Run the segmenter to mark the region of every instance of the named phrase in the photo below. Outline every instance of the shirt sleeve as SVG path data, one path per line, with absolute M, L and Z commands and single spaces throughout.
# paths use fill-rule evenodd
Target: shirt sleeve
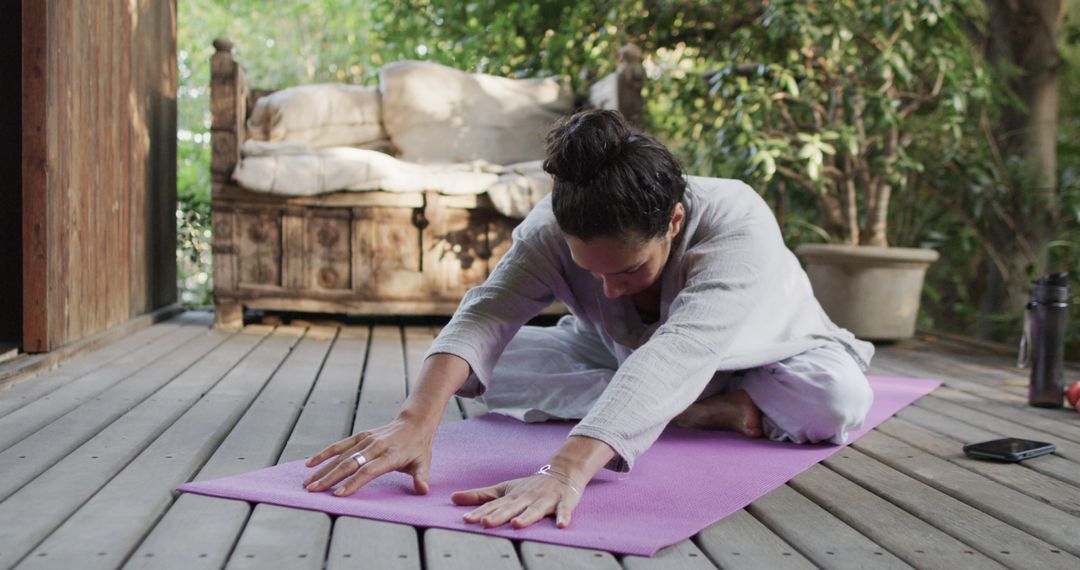
M 454 354 L 467 361 L 473 372 L 456 395 L 464 397 L 474 397 L 483 393 L 489 383 L 496 362 L 509 342 L 522 325 L 553 302 L 557 293 L 566 287 L 558 258 L 551 249 L 551 238 L 542 231 L 527 231 L 521 225 L 514 233 L 512 245 L 483 284 L 469 290 L 449 323 L 441 332 L 425 356 L 440 353 Z
M 767 277 L 777 247 L 767 229 L 748 224 L 741 229 L 702 243 L 686 254 L 689 269 L 685 285 L 673 301 L 667 319 L 650 338 L 624 361 L 597 402 L 570 434 L 600 439 L 612 447 L 617 455 L 604 467 L 616 471 L 631 471 L 635 459 L 652 445 L 669 422 L 697 399 L 722 364 L 740 336 L 753 335 L 753 308 L 764 301 L 760 281 Z

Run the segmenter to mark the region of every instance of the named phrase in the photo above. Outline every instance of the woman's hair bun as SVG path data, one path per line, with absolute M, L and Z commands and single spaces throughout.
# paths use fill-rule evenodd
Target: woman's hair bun
M 544 170 L 560 181 L 578 184 L 592 179 L 621 155 L 634 132 L 620 113 L 610 110 L 588 109 L 560 119 L 546 136 L 546 156 L 543 166 Z

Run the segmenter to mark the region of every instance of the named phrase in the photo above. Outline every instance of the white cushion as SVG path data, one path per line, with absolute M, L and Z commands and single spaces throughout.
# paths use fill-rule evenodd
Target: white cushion
M 341 190 L 403 192 L 436 191 L 445 194 L 478 194 L 487 192 L 496 210 L 509 217 L 522 218 L 552 189 L 552 179 L 542 168 L 541 161 L 537 161 L 501 166 L 478 161 L 458 164 L 436 163 L 423 164 L 407 162 L 379 152 L 349 147 L 315 148 L 304 143 L 294 142 L 271 143 L 249 140 L 242 146 L 242 159 L 234 172 L 234 178 L 243 188 L 264 193 L 292 196 L 308 196 Z
M 504 215 L 513 218 L 524 218 L 539 201 L 552 192 L 554 179 L 542 169 L 542 161 L 538 160 L 503 166 L 500 170 L 498 181 L 487 189 L 487 193 L 495 209 Z
M 233 173 L 234 178 L 242 187 L 259 192 L 295 196 L 312 195 L 339 190 L 403 192 L 434 191 L 449 194 L 480 194 L 498 181 L 498 174 L 483 171 L 477 165 L 423 164 L 408 163 L 378 151 L 346 147 L 304 148 L 296 143 L 262 143 L 247 140 L 242 149 L 244 156 Z
M 260 98 L 256 103 L 248 122 L 248 135 L 250 139 L 270 142 L 291 141 L 307 143 L 317 147 L 340 146 L 366 146 L 388 138 L 380 120 L 380 95 L 377 88 L 343 84 L 310 84 L 283 89 Z
M 517 80 L 482 74 L 468 74 L 452 68 L 428 62 L 403 61 L 384 65 L 380 70 L 383 122 L 387 132 L 403 159 L 416 162 L 463 162 L 482 160 L 497 164 L 508 164 L 544 158 L 544 135 L 558 117 L 573 110 L 573 98 L 568 87 L 555 78 Z

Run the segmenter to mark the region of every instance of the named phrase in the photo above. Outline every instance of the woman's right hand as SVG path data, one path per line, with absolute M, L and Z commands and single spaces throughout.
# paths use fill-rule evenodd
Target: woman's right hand
M 310 468 L 326 462 L 318 471 L 304 481 L 305 488 L 312 492 L 323 492 L 344 480 L 343 485 L 333 492 L 338 496 L 346 496 L 352 494 L 372 480 L 388 472 L 395 471 L 412 474 L 415 491 L 419 494 L 427 494 L 431 451 L 435 430 L 420 423 L 399 417 L 390 423 L 368 431 L 363 431 L 335 443 L 309 459 L 305 464 Z M 362 467 L 354 457 L 357 453 L 362 454 L 365 460 Z

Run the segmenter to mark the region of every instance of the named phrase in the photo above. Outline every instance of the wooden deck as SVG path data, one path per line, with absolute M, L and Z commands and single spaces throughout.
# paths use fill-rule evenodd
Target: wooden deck
M 930 338 L 879 348 L 872 373 L 942 378 L 947 384 L 852 445 L 732 516 L 650 559 L 408 526 L 176 493 L 172 489 L 188 480 L 221 477 L 308 456 L 336 438 L 390 420 L 405 397 L 436 330 L 429 326 L 364 325 L 339 327 L 250 325 L 236 333 L 208 329 L 212 315 L 191 311 L 78 357 L 51 371 L 0 385 L 0 568 L 478 568 L 771 568 L 1080 568 L 1080 413 L 1063 410 L 1041 410 L 1026 406 L 1025 373 L 1010 367 L 1010 356 L 956 341 Z M 1058 453 L 1012 465 L 973 461 L 961 455 L 961 443 L 1008 435 L 1056 442 Z M 442 421 L 451 422 L 483 412 L 469 401 L 451 401 Z

